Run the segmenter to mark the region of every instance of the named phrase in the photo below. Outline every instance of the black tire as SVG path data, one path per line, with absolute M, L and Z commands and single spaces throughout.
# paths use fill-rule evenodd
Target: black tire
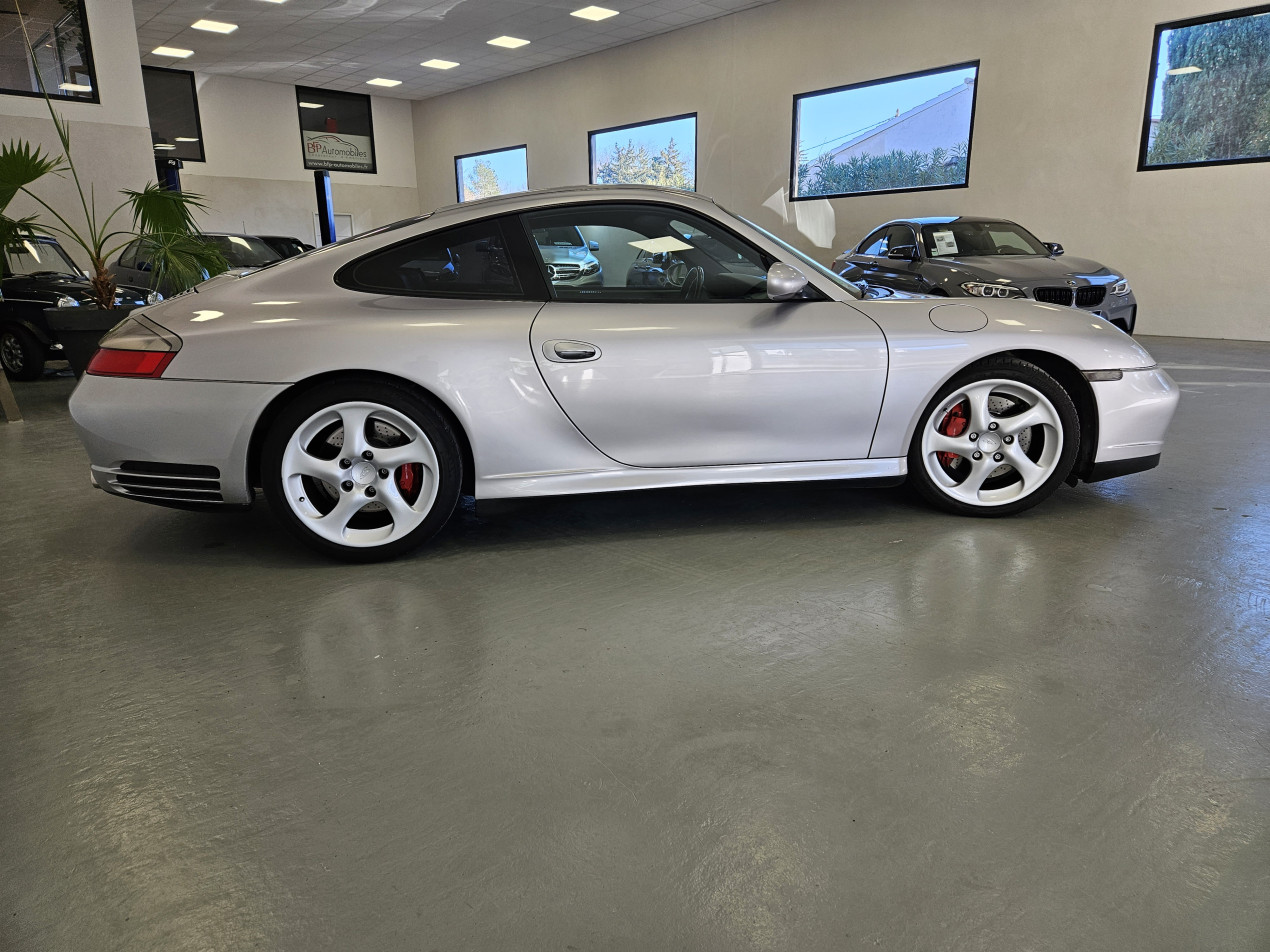
M 46 349 L 30 331 L 23 327 L 15 325 L 7 325 L 0 329 L 0 364 L 10 379 L 20 381 L 29 381 L 37 379 L 42 375 L 46 356 Z
M 275 417 L 262 444 L 261 477 L 264 494 L 276 516 L 298 540 L 322 553 L 346 561 L 363 563 L 391 560 L 422 545 L 442 528 L 456 508 L 463 480 L 462 459 L 458 439 L 449 421 L 427 398 L 404 387 L 380 381 L 349 379 L 302 392 Z M 355 450 L 349 451 L 343 421 L 369 407 L 362 429 L 369 470 Z M 400 468 L 382 469 L 374 454 L 386 460 L 394 451 L 413 452 L 424 462 L 404 463 Z M 318 479 L 295 471 L 297 457 L 336 474 Z M 419 485 L 414 501 L 406 499 L 402 469 L 414 466 Z M 414 504 L 400 524 L 391 509 Z
M 1061 384 L 1038 366 L 1014 357 L 993 357 L 976 364 L 949 382 L 923 411 L 917 423 L 908 456 L 908 480 L 914 491 L 934 506 L 956 514 L 995 517 L 1011 515 L 1035 506 L 1051 494 L 1070 474 L 1080 446 L 1080 421 L 1074 402 Z M 970 408 L 975 402 L 981 406 L 977 414 Z M 941 451 L 931 447 L 935 443 L 948 449 Z M 965 426 L 955 426 L 959 414 Z M 1025 425 L 1029 418 L 1040 421 L 1032 425 Z

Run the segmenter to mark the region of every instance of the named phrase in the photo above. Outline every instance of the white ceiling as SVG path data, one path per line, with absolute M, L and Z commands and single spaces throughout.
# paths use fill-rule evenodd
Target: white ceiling
M 287 0 L 281 4 L 264 0 L 133 0 L 142 64 L 417 100 L 513 75 L 769 3 L 774 0 L 598 0 L 597 5 L 620 11 L 618 16 L 594 23 L 569 14 L 591 4 L 593 0 L 440 0 Z M 226 35 L 190 29 L 200 18 L 237 24 L 239 29 Z M 486 41 L 504 34 L 532 41 L 519 49 L 502 49 Z M 186 60 L 156 56 L 150 52 L 159 45 L 195 50 Z M 421 62 L 434 58 L 460 62 L 459 67 L 444 71 L 421 67 Z M 390 88 L 366 85 L 367 80 L 378 77 L 401 80 L 401 85 Z

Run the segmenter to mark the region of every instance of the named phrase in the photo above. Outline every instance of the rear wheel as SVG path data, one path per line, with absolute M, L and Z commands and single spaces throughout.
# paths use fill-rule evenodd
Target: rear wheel
M 299 539 L 319 551 L 350 561 L 369 562 L 394 558 L 426 542 L 446 523 L 457 503 L 463 476 L 458 441 L 449 423 L 427 400 L 408 390 L 384 383 L 349 381 L 303 393 L 279 415 L 266 436 L 262 454 L 262 479 L 265 495 L 276 514 Z
M 908 460 L 909 478 L 917 492 L 936 506 L 955 513 L 990 516 L 1008 515 L 1032 507 L 1051 494 L 1070 473 L 1079 447 L 1079 419 L 1074 403 L 1059 383 L 1039 367 L 1016 358 L 994 358 L 973 367 L 950 382 L 925 410 L 911 444 Z
M 7 326 L 0 329 L 0 362 L 6 374 L 13 380 L 26 381 L 35 380 L 42 374 L 46 355 L 45 347 L 25 328 L 18 326 Z

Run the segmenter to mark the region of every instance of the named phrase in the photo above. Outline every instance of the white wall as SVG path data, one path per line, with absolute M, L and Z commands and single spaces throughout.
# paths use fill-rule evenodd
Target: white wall
M 528 143 L 529 184 L 534 188 L 588 181 L 588 130 L 693 111 L 698 112 L 698 189 L 826 261 L 888 217 L 927 214 L 985 214 L 1011 218 L 1076 254 L 1126 269 L 1140 300 L 1139 332 L 1270 340 L 1262 249 L 1270 245 L 1270 164 L 1140 172 L 1135 171 L 1155 23 L 1222 10 L 1216 0 L 1072 0 L 1020 3 L 1009 0 L 905 0 L 845 4 L 838 0 L 785 0 L 650 40 L 413 104 L 419 202 L 423 210 L 454 202 L 454 155 Z M 787 203 L 793 94 L 981 59 L 969 189 Z
M 120 201 L 119 189 L 140 187 L 156 177 L 136 43 L 136 32 L 131 0 L 93 0 L 85 6 L 93 45 L 99 103 L 57 102 L 54 109 L 69 122 L 73 158 L 86 191 L 95 187 L 99 211 L 106 213 Z M 26 140 L 52 154 L 62 152 L 43 98 L 0 95 L 0 141 Z M 83 225 L 78 196 L 69 177 L 48 177 L 35 184 L 32 190 L 70 220 L 78 228 Z M 20 195 L 6 210 L 13 218 L 36 213 L 46 220 L 50 217 L 35 203 Z M 68 251 L 83 265 L 87 265 L 87 257 L 65 242 Z M 112 52 L 121 49 L 128 52 L 123 57 Z
M 186 162 L 181 174 L 183 189 L 205 195 L 211 211 L 199 218 L 205 229 L 291 235 L 312 242 L 316 202 L 313 171 L 304 170 L 295 86 L 231 77 L 198 74 L 196 82 L 207 162 Z M 336 211 L 353 215 L 356 231 L 364 231 L 417 213 L 418 207 L 411 104 L 406 101 L 372 97 L 377 167 L 376 174 L 332 172 L 332 192 Z

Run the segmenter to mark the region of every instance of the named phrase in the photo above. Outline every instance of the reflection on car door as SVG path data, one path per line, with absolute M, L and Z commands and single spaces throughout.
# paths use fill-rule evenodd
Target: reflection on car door
M 674 246 L 690 266 L 704 270 L 704 292 L 690 275 L 682 288 L 629 287 L 624 283 L 586 292 L 553 286 L 553 299 L 539 313 L 531 327 L 531 349 L 552 394 L 580 431 L 607 456 L 629 465 L 649 468 L 867 458 L 887 378 L 887 353 L 884 337 L 872 321 L 848 305 L 823 299 L 772 303 L 761 290 L 767 257 L 717 225 L 673 209 L 662 233 L 656 235 L 657 216 L 643 211 L 619 223 L 610 205 L 600 216 L 584 205 L 551 212 L 551 216 L 570 215 L 586 234 L 588 224 L 626 228 L 645 249 Z M 710 237 L 736 249 L 737 262 L 715 250 L 693 257 L 703 245 L 701 230 L 720 229 Z M 745 273 L 758 293 L 734 295 Z

